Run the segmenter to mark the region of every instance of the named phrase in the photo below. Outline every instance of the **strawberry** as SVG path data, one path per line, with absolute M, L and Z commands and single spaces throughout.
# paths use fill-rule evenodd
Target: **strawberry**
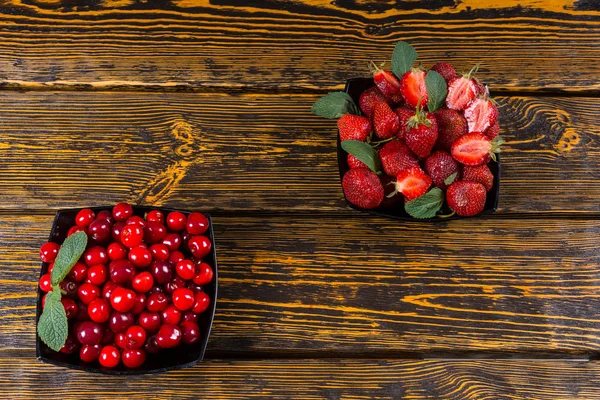
M 407 124 L 409 119 L 415 115 L 415 111 L 410 109 L 406 107 L 397 107 L 394 111 L 398 116 L 400 124 L 400 128 L 396 136 L 400 139 L 405 139 L 405 134 L 408 128 Z
M 402 171 L 398 174 L 396 183 L 395 184 L 396 191 L 401 193 L 405 196 L 405 200 L 408 201 L 412 200 L 426 193 L 432 182 L 431 178 L 419 167 L 417 166 Z
M 432 179 L 434 185 L 443 190 L 447 188 L 447 186 L 444 181 L 453 174 L 459 172 L 459 165 L 452 157 L 449 153 L 441 151 L 436 151 L 425 160 L 424 167 L 426 172 Z
M 492 140 L 496 137 L 497 137 L 500 131 L 500 128 L 498 123 L 496 120 L 496 123 L 489 127 L 484 133 L 490 140 Z
M 354 169 L 350 169 L 344 176 L 342 180 L 342 186 L 346 199 L 351 203 L 361 208 L 370 209 L 378 207 L 383 200 L 384 194 L 384 188 L 379 178 L 374 172 L 367 168 L 358 168 Z
M 384 172 L 390 176 L 396 176 L 403 170 L 411 167 L 418 166 L 418 159 L 411 151 L 406 144 L 398 140 L 393 140 L 382 147 L 379 153 Z
M 398 206 L 402 202 L 403 198 L 402 194 L 395 190 L 395 179 L 388 175 L 382 174 L 380 177 L 384 190 L 385 195 L 380 207 L 385 208 L 393 208 Z
M 452 64 L 444 62 L 439 62 L 432 67 L 431 70 L 438 72 L 444 79 L 447 83 L 448 83 L 457 76 L 456 72 Z
M 400 80 L 400 90 L 407 106 L 414 108 L 416 108 L 418 102 L 421 100 L 421 106 L 425 107 L 428 101 L 428 97 L 425 80 L 426 72 L 422 70 L 413 68 L 402 76 Z
M 468 104 L 471 101 L 477 96 L 477 81 L 472 76 L 477 70 L 479 66 L 475 66 L 469 73 L 463 76 L 454 78 L 448 85 L 448 93 L 446 99 L 446 104 L 448 108 L 456 110 L 463 110 Z
M 371 124 L 368 118 L 351 114 L 344 114 L 337 122 L 340 137 L 340 141 L 351 140 L 367 141 L 366 140 L 371 130 Z
M 379 103 L 385 102 L 386 100 L 383 94 L 377 87 L 378 86 L 373 86 L 362 93 L 359 99 L 359 105 L 362 112 L 369 118 L 371 118 L 374 107 Z
M 467 121 L 469 132 L 483 132 L 496 123 L 498 118 L 498 111 L 493 101 L 486 97 L 478 97 L 471 101 L 465 110 L 464 115 Z
M 422 111 L 420 104 L 418 104 L 416 112 L 414 116 L 410 118 L 407 124 L 408 128 L 405 134 L 405 141 L 409 148 L 417 155 L 422 158 L 427 157 L 430 153 L 434 146 L 438 137 L 438 131 L 437 122 L 433 114 Z
M 482 184 L 488 193 L 492 189 L 494 177 L 488 166 L 484 164 L 476 167 L 465 166 L 462 171 L 461 179 L 463 180 L 477 182 Z
M 434 113 L 438 126 L 438 147 L 449 152 L 453 143 L 460 137 L 468 132 L 467 120 L 457 111 L 444 108 L 438 110 Z
M 371 62 L 371 70 L 373 73 L 373 78 L 375 83 L 383 95 L 388 99 L 392 99 L 400 93 L 400 84 L 397 78 L 392 72 L 384 70 L 377 66 Z
M 386 139 L 395 135 L 400 128 L 398 116 L 395 114 L 387 103 L 383 102 L 376 105 L 373 112 L 373 123 L 376 136 L 381 139 Z
M 357 158 L 351 154 L 348 154 L 347 158 L 347 162 L 350 169 L 359 168 L 368 168 L 367 165 L 362 162 Z
M 482 83 L 475 79 L 475 91 L 477 96 L 489 96 L 489 93 L 487 87 Z
M 446 198 L 449 207 L 453 210 L 460 216 L 466 217 L 473 216 L 484 210 L 486 198 L 486 191 L 484 186 L 480 183 L 462 180 L 462 181 L 455 182 L 447 189 Z
M 392 105 L 399 105 L 403 102 L 403 98 L 401 94 L 402 93 L 397 93 L 389 99 Z
M 462 136 L 451 146 L 451 153 L 454 159 L 464 165 L 471 166 L 476 166 L 489 163 L 490 158 L 495 159 L 495 153 L 500 151 L 499 146 L 504 142 L 499 137 L 492 141 L 483 134 L 478 132 L 473 132 Z

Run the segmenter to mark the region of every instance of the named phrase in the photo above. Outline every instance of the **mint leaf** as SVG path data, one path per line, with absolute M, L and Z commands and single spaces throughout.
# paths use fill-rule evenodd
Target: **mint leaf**
M 358 108 L 350 96 L 344 92 L 331 92 L 322 97 L 314 103 L 311 110 L 313 114 L 330 119 L 336 119 L 348 113 L 358 115 L 360 114 Z
M 79 259 L 85 250 L 87 245 L 88 238 L 86 233 L 82 231 L 79 231 L 66 238 L 60 249 L 54 262 L 54 265 L 51 276 L 51 282 L 53 286 L 58 285 L 66 276 L 70 271 L 73 266 Z
M 402 41 L 396 42 L 396 45 L 392 57 L 391 65 L 392 67 L 392 72 L 399 78 L 411 69 L 412 66 L 418 56 L 416 51 L 409 43 Z
M 417 219 L 433 218 L 441 208 L 443 203 L 444 197 L 442 190 L 438 188 L 434 188 L 425 194 L 405 204 L 405 209 L 408 214 Z
M 447 86 L 445 80 L 437 71 L 429 70 L 426 76 L 426 85 L 428 96 L 428 108 L 430 112 L 433 112 L 440 108 L 444 104 L 447 94 Z
M 447 185 L 451 185 L 455 180 L 457 176 L 457 173 L 455 172 L 445 179 L 444 182 Z
M 68 323 L 66 313 L 63 305 L 61 302 L 61 295 L 59 286 L 53 286 L 53 290 L 46 295 L 45 306 L 39 320 L 37 329 L 40 339 L 55 351 L 59 351 L 64 345 L 66 341 L 68 333 Z
M 372 146 L 364 142 L 359 141 L 355 140 L 346 140 L 341 143 L 341 147 L 348 153 L 354 156 L 359 160 L 365 164 L 366 164 L 369 169 L 376 173 L 380 171 L 380 160 L 377 153 Z

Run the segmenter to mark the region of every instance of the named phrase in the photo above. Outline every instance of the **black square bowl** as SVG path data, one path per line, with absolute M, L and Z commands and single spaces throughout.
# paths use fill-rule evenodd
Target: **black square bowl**
M 427 222 L 444 221 L 468 218 L 473 217 L 463 217 L 456 215 L 443 218 L 437 217 L 426 219 L 416 219 L 412 217 L 405 211 L 403 206 L 400 204 L 393 208 L 385 208 L 381 207 L 374 209 L 363 209 L 351 203 L 345 198 L 347 205 L 351 208 L 374 215 L 386 217 L 394 219 L 410 221 L 422 221 Z M 496 161 L 491 161 L 488 165 L 494 177 L 494 181 L 492 189 L 487 194 L 486 203 L 484 209 L 478 216 L 490 214 L 496 211 L 498 207 L 500 187 L 500 177 L 501 167 L 499 154 Z M 347 81 L 345 88 L 345 92 L 349 94 L 358 106 L 360 96 L 364 91 L 375 85 L 372 78 L 354 78 Z M 346 172 L 350 169 L 347 163 L 347 154 L 342 148 L 338 133 L 337 144 L 338 166 L 339 166 L 340 180 L 342 180 Z M 451 211 L 444 202 L 442 210 L 442 214 L 449 215 Z
M 96 363 L 85 363 L 80 360 L 78 352 L 69 355 L 51 350 L 37 335 L 37 325 L 42 311 L 41 300 L 44 294 L 38 287 L 36 318 L 36 354 L 38 359 L 47 363 L 90 372 L 118 375 L 130 375 L 155 373 L 192 366 L 203 359 L 210 333 L 216 306 L 218 279 L 217 262 L 212 220 L 209 214 L 204 214 L 209 222 L 209 228 L 206 233 L 212 244 L 211 253 L 203 259 L 213 268 L 214 276 L 213 281 L 202 288 L 208 294 L 211 300 L 211 304 L 207 310 L 198 316 L 198 325 L 202 336 L 199 341 L 191 345 L 182 344 L 172 349 L 166 349 L 157 354 L 147 356 L 146 362 L 139 368 L 135 369 L 126 368 L 122 363 L 111 369 L 102 367 Z M 67 236 L 68 229 L 75 224 L 75 218 L 80 208 L 60 210 L 56 213 L 49 240 L 61 244 Z M 179 211 L 188 216 L 190 212 L 165 208 L 138 206 L 133 206 L 134 215 L 142 217 L 151 210 L 160 210 L 165 216 L 172 211 Z M 105 207 L 90 207 L 96 214 L 103 210 L 112 210 L 112 206 Z M 47 272 L 48 263 L 42 263 L 40 277 Z M 188 249 L 179 249 L 187 256 L 191 256 Z

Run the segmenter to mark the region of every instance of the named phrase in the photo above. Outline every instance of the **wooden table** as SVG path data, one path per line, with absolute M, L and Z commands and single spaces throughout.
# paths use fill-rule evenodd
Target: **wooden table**
M 481 0 L 388 2 L 345 1 L 117 0 L 92 1 L 48 0 L 6 0 L 0 3 L 0 274 L 0 397 L 77 399 L 110 396 L 125 398 L 255 398 L 568 399 L 600 399 L 600 316 L 600 101 L 600 5 L 594 0 L 497 0 L 498 8 L 488 9 Z M 35 359 L 34 307 L 39 266 L 38 247 L 47 237 L 56 209 L 109 204 L 121 201 L 205 211 L 213 213 L 220 269 L 220 294 L 206 361 L 195 367 L 158 375 L 124 378 L 92 375 L 42 364 Z M 480 77 L 489 84 L 499 104 L 502 133 L 508 141 L 504 151 L 500 209 L 494 216 L 432 224 L 398 222 L 357 213 L 344 205 L 335 155 L 336 123 L 310 115 L 310 106 L 322 93 L 342 89 L 345 79 L 367 74 L 367 62 L 388 60 L 396 40 L 410 40 L 427 66 L 446 57 L 462 71 L 481 60 Z

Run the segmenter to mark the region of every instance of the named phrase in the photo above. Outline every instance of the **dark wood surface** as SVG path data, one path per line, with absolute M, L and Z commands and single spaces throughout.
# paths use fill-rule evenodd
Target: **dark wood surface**
M 57 398 L 312 398 L 511 399 L 599 399 L 600 309 L 599 231 L 600 199 L 600 83 L 600 5 L 588 0 L 500 1 L 492 8 L 480 0 L 391 2 L 337 1 L 155 1 L 8 1 L 0 3 L 0 318 L 0 398 L 36 398 L 50 393 Z M 35 300 L 39 263 L 37 248 L 46 240 L 56 209 L 111 204 L 121 201 L 204 211 L 213 213 L 220 271 L 219 300 L 206 361 L 192 368 L 153 376 L 127 378 L 97 376 L 42 364 L 35 359 Z M 491 217 L 431 224 L 403 223 L 350 211 L 343 201 L 335 153 L 336 123 L 310 115 L 310 105 L 324 92 L 342 88 L 346 78 L 368 75 L 367 62 L 388 60 L 394 43 L 401 39 L 413 42 L 426 66 L 447 58 L 462 71 L 481 61 L 480 76 L 497 96 L 505 145 L 499 211 Z

